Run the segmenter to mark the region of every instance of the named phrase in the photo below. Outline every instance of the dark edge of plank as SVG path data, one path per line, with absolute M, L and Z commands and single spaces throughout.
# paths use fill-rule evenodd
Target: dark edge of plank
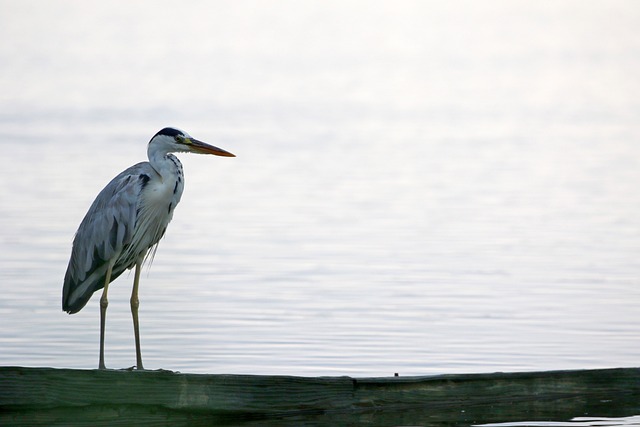
M 160 371 L 81 370 L 48 368 L 0 367 L 0 413 L 10 414 L 10 418 L 0 417 L 7 425 L 19 419 L 52 421 L 72 412 L 74 417 L 115 421 L 113 414 L 144 414 L 145 419 L 168 420 L 177 424 L 176 414 L 198 414 L 210 422 L 234 421 L 269 420 L 299 417 L 361 416 L 366 413 L 387 414 L 394 417 L 403 416 L 409 423 L 420 418 L 406 418 L 413 412 L 427 414 L 432 417 L 442 414 L 458 414 L 463 407 L 469 414 L 486 409 L 495 414 L 523 411 L 539 414 L 586 412 L 588 408 L 601 408 L 604 402 L 613 402 L 628 410 L 640 410 L 640 368 L 477 374 L 453 374 L 418 377 L 394 377 L 372 378 L 189 374 Z M 194 418 L 190 415 L 186 419 L 193 424 Z
M 613 397 L 630 396 L 640 396 L 640 368 L 613 368 L 593 370 L 572 370 L 533 372 L 440 375 L 429 377 L 417 377 L 367 378 L 355 380 L 356 390 L 355 396 L 361 399 L 355 404 L 378 406 L 388 404 L 401 403 L 406 406 L 421 405 L 443 406 L 460 404 L 471 405 L 496 404 L 501 402 L 546 401 L 579 397 L 583 400 L 609 399 Z

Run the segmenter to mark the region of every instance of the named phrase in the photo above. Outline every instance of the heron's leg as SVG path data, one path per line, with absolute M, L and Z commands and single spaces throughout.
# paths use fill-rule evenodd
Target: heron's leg
M 141 256 L 136 263 L 136 267 L 135 271 L 133 288 L 131 297 L 130 301 L 133 320 L 134 330 L 136 349 L 136 362 L 138 370 L 143 370 L 140 341 L 139 328 L 138 312 L 139 304 L 138 292 L 140 273 L 143 259 Z
M 111 276 L 113 264 L 110 263 L 107 270 L 105 277 L 105 282 L 103 291 L 102 295 L 100 299 L 100 346 L 99 365 L 99 369 L 106 369 L 104 361 L 104 342 L 105 336 L 106 316 L 106 312 L 108 304 L 107 294 Z

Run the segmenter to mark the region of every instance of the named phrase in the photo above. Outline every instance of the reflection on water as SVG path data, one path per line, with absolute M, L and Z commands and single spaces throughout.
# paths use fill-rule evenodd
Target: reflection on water
M 174 125 L 238 155 L 234 160 L 182 155 L 186 176 L 185 194 L 151 267 L 142 274 L 140 315 L 144 366 L 193 372 L 318 375 L 417 375 L 446 372 L 475 372 L 637 366 L 638 360 L 640 249 L 640 137 L 638 16 L 636 3 L 575 2 L 526 4 L 499 1 L 459 3 L 279 2 L 277 6 L 221 2 L 157 7 L 153 2 L 91 4 L 70 1 L 57 4 L 12 3 L 3 7 L 1 59 L 0 142 L 2 148 L 0 228 L 0 365 L 94 368 L 98 357 L 98 297 L 77 315 L 67 316 L 60 307 L 62 281 L 74 232 L 95 195 L 119 171 L 145 158 L 145 143 L 161 126 Z M 135 361 L 129 303 L 132 275 L 126 273 L 111 287 L 106 342 L 107 366 L 130 367 Z
M 543 421 L 532 421 L 510 422 L 502 423 L 476 424 L 477 427 L 514 427 L 518 426 L 527 427 L 581 427 L 579 426 L 589 427 L 604 426 L 602 427 L 627 426 L 640 426 L 640 416 L 629 416 L 631 417 L 613 418 L 585 417 L 577 417 L 567 422 Z

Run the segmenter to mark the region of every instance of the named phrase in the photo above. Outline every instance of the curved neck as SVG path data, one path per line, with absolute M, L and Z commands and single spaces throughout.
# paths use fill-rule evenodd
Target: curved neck
M 150 164 L 163 179 L 170 175 L 175 175 L 176 171 L 181 169 L 181 165 L 177 157 L 170 154 L 169 150 L 155 144 L 150 144 L 147 152 Z

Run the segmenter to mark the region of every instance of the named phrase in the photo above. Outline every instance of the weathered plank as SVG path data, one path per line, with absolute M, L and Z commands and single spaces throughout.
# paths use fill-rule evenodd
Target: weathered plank
M 640 368 L 524 373 L 507 373 L 380 378 L 260 376 L 183 374 L 166 371 L 79 370 L 44 368 L 0 367 L 0 425 L 241 425 L 337 425 L 348 423 L 378 425 L 401 424 L 438 425 L 445 421 L 450 425 L 530 419 L 566 419 L 582 415 L 627 416 L 640 413 Z
M 217 375 L 184 374 L 167 371 L 81 370 L 42 368 L 0 368 L 0 380 L 3 386 L 0 395 L 0 407 L 27 407 L 52 408 L 70 406 L 111 405 L 126 405 L 130 404 L 158 406 L 171 409 L 219 412 L 231 411 L 244 413 L 289 411 L 293 408 L 334 409 L 346 407 L 352 393 L 352 380 L 348 378 L 310 378 L 279 376 Z

